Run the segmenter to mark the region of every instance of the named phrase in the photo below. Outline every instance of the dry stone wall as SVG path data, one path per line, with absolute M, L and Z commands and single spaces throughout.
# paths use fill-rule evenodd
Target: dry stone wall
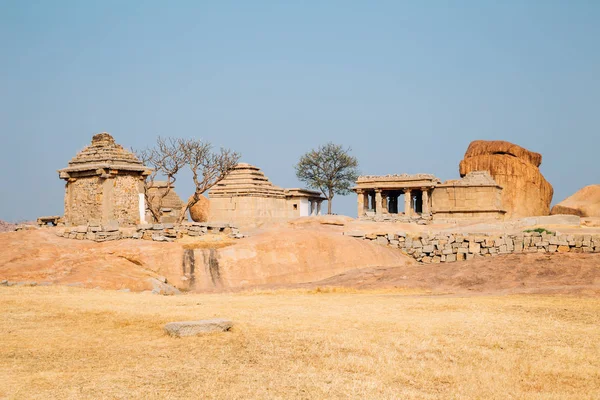
M 403 232 L 387 233 L 366 233 L 358 231 L 344 232 L 345 235 L 365 240 L 370 240 L 382 245 L 398 248 L 418 261 L 424 263 L 432 263 L 451 262 L 467 260 L 477 257 L 491 257 L 504 254 L 519 253 L 562 253 L 566 252 L 581 253 L 600 253 L 600 235 L 571 235 L 542 232 L 525 232 L 517 234 L 494 236 L 479 234 L 426 234 L 416 235 Z
M 108 224 L 104 225 L 92 223 L 75 227 L 70 227 L 58 229 L 56 233 L 59 236 L 71 239 L 84 240 L 89 240 L 99 242 L 126 239 L 134 239 L 172 242 L 185 236 L 195 237 L 202 236 L 206 234 L 226 234 L 235 239 L 243 238 L 244 236 L 237 227 L 226 224 L 191 223 L 187 222 L 180 225 L 171 223 L 157 224 L 141 224 L 134 228 L 124 228 L 120 227 L 116 224 Z

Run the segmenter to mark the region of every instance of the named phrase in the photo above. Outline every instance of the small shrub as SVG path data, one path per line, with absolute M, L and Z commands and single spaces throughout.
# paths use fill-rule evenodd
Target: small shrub
M 527 233 L 534 232 L 536 232 L 541 234 L 546 233 L 550 235 L 552 235 L 555 233 L 545 228 L 543 228 L 539 227 L 541 228 L 530 229 L 523 231 Z

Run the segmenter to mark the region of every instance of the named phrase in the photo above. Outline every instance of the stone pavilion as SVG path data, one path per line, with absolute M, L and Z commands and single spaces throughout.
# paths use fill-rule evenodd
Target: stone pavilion
M 135 155 L 116 143 L 113 137 L 107 133 L 101 133 L 93 136 L 91 144 L 86 147 L 81 151 L 68 163 L 68 167 L 58 171 L 60 178 L 66 180 L 65 191 L 65 207 L 64 220 L 66 225 L 85 225 L 89 223 L 128 225 L 134 225 L 144 222 L 145 216 L 144 182 L 146 177 L 150 172 Z
M 353 190 L 357 193 L 358 217 L 362 219 L 385 220 L 393 220 L 436 219 L 440 220 L 463 219 L 489 219 L 498 220 L 503 219 L 506 212 L 502 207 L 502 187 L 497 184 L 487 171 L 473 171 L 461 179 L 449 181 L 443 183 L 432 174 L 365 176 L 359 177 Z M 400 208 L 400 197 L 403 197 L 404 207 Z

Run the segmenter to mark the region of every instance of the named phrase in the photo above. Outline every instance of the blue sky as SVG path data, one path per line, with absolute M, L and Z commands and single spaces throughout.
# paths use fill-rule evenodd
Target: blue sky
M 275 185 L 297 187 L 293 165 L 303 153 L 330 140 L 352 148 L 365 174 L 430 172 L 445 180 L 458 177 L 458 165 L 470 141 L 478 139 L 508 140 L 543 154 L 542 172 L 555 189 L 554 204 L 586 185 L 600 182 L 600 2 L 592 0 L 556 1 L 267 1 L 0 1 L 0 161 L 1 173 L 0 219 L 13 221 L 63 213 L 63 183 L 56 173 L 99 132 L 108 131 L 125 147 L 151 146 L 157 136 L 196 137 L 242 152 L 242 160 L 261 167 Z M 356 216 L 355 196 L 334 199 L 334 212 Z M 183 198 L 192 192 L 188 174 L 179 177 L 177 190 Z

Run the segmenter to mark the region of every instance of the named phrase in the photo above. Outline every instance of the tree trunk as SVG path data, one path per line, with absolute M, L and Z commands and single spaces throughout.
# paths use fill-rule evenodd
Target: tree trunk
M 332 213 L 332 200 L 333 196 L 329 197 L 328 198 L 328 214 L 331 215 Z
M 183 221 L 189 208 L 193 206 L 199 201 L 199 197 L 198 193 L 194 193 L 194 195 L 190 198 L 188 202 L 183 205 L 181 209 L 180 214 L 177 221 L 178 224 L 181 224 Z

